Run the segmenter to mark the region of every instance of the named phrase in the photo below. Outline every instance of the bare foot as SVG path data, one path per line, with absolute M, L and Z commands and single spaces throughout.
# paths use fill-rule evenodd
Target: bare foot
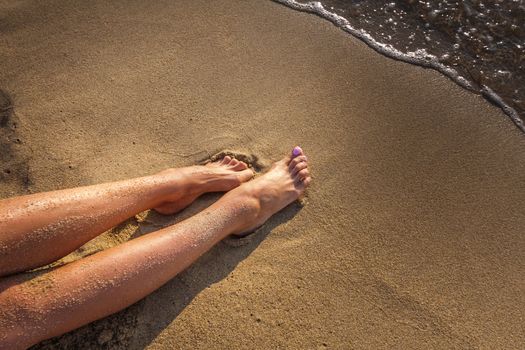
M 167 215 L 176 213 L 189 205 L 204 193 L 213 192 L 221 192 L 228 191 L 253 178 L 254 172 L 248 168 L 247 164 L 229 156 L 225 156 L 224 158 L 218 161 L 204 165 L 173 169 L 169 169 L 162 172 L 159 175 L 169 176 L 177 179 L 177 185 L 174 189 L 173 194 L 169 194 L 166 202 L 154 209 L 160 213 Z
M 244 213 L 250 213 L 243 216 L 240 223 L 233 231 L 233 235 L 243 236 L 259 227 L 274 214 L 282 209 L 292 202 L 299 198 L 311 181 L 311 179 L 307 165 L 307 158 L 300 147 L 295 147 L 291 155 L 273 164 L 272 168 L 264 175 L 253 180 L 243 184 L 239 187 L 227 193 L 223 198 L 234 205 L 240 205 L 237 203 L 242 203 Z

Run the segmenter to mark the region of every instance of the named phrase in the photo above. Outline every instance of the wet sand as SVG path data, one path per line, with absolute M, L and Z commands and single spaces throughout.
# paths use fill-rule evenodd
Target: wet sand
M 221 243 L 192 267 L 153 294 L 124 311 L 66 335 L 40 344 L 37 348 L 185 349 L 298 348 L 370 349 L 473 348 L 519 348 L 525 338 L 525 235 L 525 137 L 501 111 L 435 72 L 387 59 L 318 17 L 293 11 L 270 1 L 83 2 L 62 0 L 43 3 L 32 1 L 0 1 L 1 25 L 0 88 L 11 97 L 13 109 L 0 115 L 1 153 L 0 197 L 4 197 L 145 175 L 168 167 L 192 164 L 224 149 L 256 155 L 265 165 L 279 158 L 297 143 L 308 153 L 314 180 L 303 208 L 293 205 L 274 217 L 250 242 L 237 248 Z M 177 219 L 148 213 L 132 219 L 88 244 L 68 260 L 100 250 L 184 217 L 213 200 L 207 197 Z

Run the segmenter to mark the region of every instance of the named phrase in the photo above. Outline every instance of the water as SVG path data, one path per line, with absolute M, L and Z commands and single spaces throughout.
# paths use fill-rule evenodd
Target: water
M 390 57 L 436 69 L 448 76 L 462 86 L 484 96 L 503 110 L 521 130 L 525 131 L 525 0 L 494 0 L 490 1 L 468 0 L 440 0 L 432 1 L 410 0 L 381 1 L 375 0 L 325 0 L 318 2 L 287 0 L 274 0 L 295 9 L 316 14 L 331 21 L 342 29 L 363 40 L 373 48 Z

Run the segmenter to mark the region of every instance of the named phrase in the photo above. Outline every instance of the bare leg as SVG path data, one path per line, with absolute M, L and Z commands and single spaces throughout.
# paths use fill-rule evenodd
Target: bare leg
M 230 234 L 241 234 L 260 225 L 273 214 L 298 198 L 310 181 L 305 157 L 301 154 L 292 161 L 288 158 L 276 163 L 268 173 L 229 192 L 209 208 L 182 222 L 56 269 L 28 282 L 22 281 L 22 275 L 7 277 L 0 284 L 0 322 L 0 348 L 24 348 L 45 339 L 59 335 L 122 309 L 144 297 L 165 283 L 184 269 L 215 244 Z
M 227 191 L 252 178 L 253 174 L 245 164 L 226 156 L 222 161 L 207 165 L 167 170 L 152 176 L 98 185 L 37 194 L 13 198 L 0 201 L 0 276 L 23 271 L 50 263 L 66 255 L 101 233 L 139 212 L 155 207 L 162 213 L 174 212 L 188 205 L 200 195 L 206 192 Z

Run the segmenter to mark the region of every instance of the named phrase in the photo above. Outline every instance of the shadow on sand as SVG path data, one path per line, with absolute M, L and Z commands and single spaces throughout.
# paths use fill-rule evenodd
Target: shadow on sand
M 61 336 L 37 344 L 30 349 L 143 349 L 155 339 L 191 302 L 201 291 L 225 278 L 234 270 L 237 265 L 254 251 L 275 227 L 293 218 L 301 209 L 301 205 L 296 201 L 274 216 L 264 225 L 249 237 L 239 240 L 227 239 L 217 245 L 204 255 L 191 266 L 149 296 L 122 311 Z M 173 216 L 162 216 L 152 211 L 137 217 L 138 227 L 135 232 L 134 237 L 154 231 L 158 229 L 181 221 L 206 207 L 216 200 L 220 196 L 212 194 L 204 196 L 181 213 Z

